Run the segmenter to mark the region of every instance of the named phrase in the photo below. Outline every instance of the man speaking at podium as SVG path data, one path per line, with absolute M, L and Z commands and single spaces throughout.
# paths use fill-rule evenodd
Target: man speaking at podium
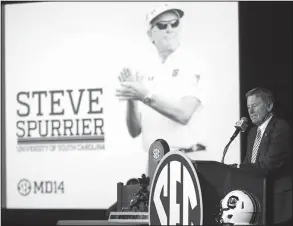
M 169 145 L 171 150 L 190 149 L 194 144 L 194 137 L 191 132 L 190 121 L 195 112 L 199 112 L 205 101 L 204 93 L 209 89 L 205 85 L 205 76 L 199 68 L 203 68 L 201 63 L 192 55 L 183 50 L 180 44 L 180 37 L 182 22 L 182 18 L 184 14 L 183 10 L 166 3 L 164 3 L 151 10 L 147 15 L 147 33 L 151 44 L 157 51 L 156 61 L 153 65 L 148 62 L 144 62 L 147 66 L 147 73 L 141 74 L 129 68 L 124 68 L 121 72 L 119 78 L 121 86 L 116 92 L 116 96 L 121 100 L 126 100 L 127 104 L 127 124 L 130 135 L 134 138 L 142 133 L 143 149 L 148 152 L 151 144 L 158 139 L 164 139 Z
M 291 225 L 292 219 L 292 145 L 291 141 L 292 137 L 289 125 L 283 120 L 274 115 L 273 111 L 274 105 L 274 99 L 272 94 L 269 90 L 258 87 L 251 90 L 246 93 L 248 113 L 252 122 L 255 126 L 249 131 L 247 141 L 247 152 L 244 160 L 240 167 L 251 167 L 271 174 L 273 178 L 274 200 L 274 223 L 282 225 Z

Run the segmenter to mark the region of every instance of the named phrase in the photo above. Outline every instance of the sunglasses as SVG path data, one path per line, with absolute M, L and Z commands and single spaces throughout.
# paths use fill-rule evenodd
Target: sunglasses
M 180 23 L 178 19 L 173 20 L 164 22 L 166 21 L 156 22 L 158 23 L 154 24 L 153 28 L 155 25 L 159 30 L 163 30 L 167 29 L 168 25 L 170 24 L 172 28 L 174 28 L 178 27 L 179 23 Z

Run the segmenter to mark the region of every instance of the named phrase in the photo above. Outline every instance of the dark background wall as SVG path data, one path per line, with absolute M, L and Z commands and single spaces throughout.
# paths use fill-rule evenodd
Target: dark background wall
M 292 23 L 292 2 L 239 2 L 239 8 L 240 62 L 240 84 L 241 116 L 247 116 L 245 93 L 252 88 L 259 86 L 263 86 L 271 90 L 276 95 L 277 109 L 277 114 L 287 120 L 293 128 L 292 121 Z M 84 220 L 105 219 L 106 210 L 22 210 L 2 209 L 2 225 L 55 225 L 58 220 Z M 242 157 L 246 146 L 246 141 L 245 134 L 242 134 L 241 139 Z
M 292 26 L 292 12 L 293 6 L 292 2 L 239 2 L 239 16 L 240 72 L 240 83 L 241 115 L 248 117 L 245 94 L 249 90 L 255 87 L 260 86 L 264 87 L 272 91 L 275 96 L 276 102 L 275 106 L 277 115 L 285 119 L 293 129 L 292 112 L 292 48 Z M 241 144 L 242 150 L 242 158 L 244 157 L 246 146 L 246 134 L 242 134 Z

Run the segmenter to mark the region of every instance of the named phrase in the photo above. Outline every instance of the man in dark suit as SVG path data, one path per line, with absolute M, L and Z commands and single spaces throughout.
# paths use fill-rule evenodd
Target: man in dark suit
M 292 222 L 292 144 L 291 142 L 292 138 L 289 125 L 283 120 L 274 115 L 273 109 L 274 107 L 274 99 L 272 93 L 266 89 L 258 87 L 247 92 L 246 96 L 247 100 L 248 113 L 252 122 L 255 126 L 248 133 L 246 157 L 240 167 L 247 167 L 259 170 L 269 174 L 273 180 L 274 224 L 286 225 Z

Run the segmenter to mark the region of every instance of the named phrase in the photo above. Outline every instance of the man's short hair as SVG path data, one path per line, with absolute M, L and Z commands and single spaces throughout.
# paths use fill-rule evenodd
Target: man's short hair
M 273 95 L 271 91 L 265 88 L 261 87 L 258 87 L 254 88 L 250 90 L 246 93 L 246 98 L 248 98 L 250 96 L 255 95 L 262 98 L 263 101 L 269 103 L 273 103 L 274 105 L 275 100 Z

